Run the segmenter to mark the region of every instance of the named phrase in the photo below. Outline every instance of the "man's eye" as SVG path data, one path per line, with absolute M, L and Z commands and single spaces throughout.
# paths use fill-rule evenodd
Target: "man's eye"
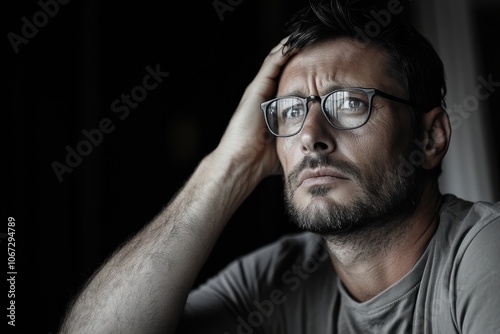
M 304 116 L 305 112 L 303 106 L 299 105 L 295 105 L 293 106 L 292 106 L 283 110 L 282 115 L 283 117 L 288 119 L 301 117 Z
M 359 111 L 359 109 L 366 109 L 367 104 L 363 101 L 359 99 L 353 98 L 349 98 L 351 99 L 346 99 L 342 101 L 339 105 L 338 109 L 342 110 L 346 110 Z

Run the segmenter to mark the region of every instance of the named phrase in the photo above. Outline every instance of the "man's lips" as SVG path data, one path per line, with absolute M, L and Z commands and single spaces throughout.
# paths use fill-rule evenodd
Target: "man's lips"
M 334 169 L 328 168 L 321 168 L 312 170 L 308 169 L 299 174 L 298 183 L 299 187 L 302 186 L 306 186 L 321 185 L 334 182 L 341 180 L 347 180 L 348 178 L 343 174 L 339 172 Z

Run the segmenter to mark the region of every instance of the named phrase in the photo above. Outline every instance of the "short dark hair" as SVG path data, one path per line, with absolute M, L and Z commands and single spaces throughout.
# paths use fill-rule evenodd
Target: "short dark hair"
M 369 34 L 369 41 L 365 40 L 367 36 L 365 29 L 376 22 L 372 12 L 378 13 L 380 9 L 378 9 L 373 5 L 373 1 L 355 0 L 309 0 L 308 4 L 294 15 L 285 25 L 285 32 L 290 36 L 287 42 L 287 53 L 294 49 L 299 49 L 325 38 L 341 36 L 346 36 L 360 41 L 360 36 L 365 33 L 363 42 L 386 51 L 389 58 L 387 73 L 403 86 L 408 95 L 409 100 L 417 111 L 426 112 L 438 106 L 445 108 L 446 80 L 443 63 L 430 42 L 413 27 L 403 21 L 396 15 L 392 15 L 389 22 L 375 32 Z

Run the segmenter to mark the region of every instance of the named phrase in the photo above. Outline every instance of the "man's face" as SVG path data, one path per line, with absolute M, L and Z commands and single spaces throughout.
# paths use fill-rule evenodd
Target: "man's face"
M 372 226 L 405 215 L 410 209 L 414 193 L 414 175 L 403 177 L 397 174 L 397 167 L 406 154 L 412 137 L 411 111 L 404 105 L 376 96 L 372 100 L 372 111 L 369 121 L 362 127 L 351 130 L 339 130 L 332 127 L 323 115 L 319 101 L 309 102 L 310 109 L 301 132 L 294 136 L 277 139 L 277 151 L 284 171 L 286 202 L 293 219 L 303 228 L 328 235 L 348 230 L 357 230 L 364 226 Z M 289 61 L 283 70 L 278 89 L 277 96 L 292 95 L 306 97 L 312 95 L 323 95 L 335 89 L 352 87 L 375 88 L 392 95 L 406 99 L 405 91 L 395 80 L 387 75 L 387 60 L 385 52 L 379 49 L 365 46 L 359 47 L 348 38 L 338 38 L 323 41 L 302 50 Z

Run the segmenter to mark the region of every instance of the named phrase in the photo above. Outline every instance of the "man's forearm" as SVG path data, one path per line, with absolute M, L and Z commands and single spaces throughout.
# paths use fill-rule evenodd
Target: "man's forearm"
M 175 328 L 178 318 L 183 310 L 186 298 L 199 271 L 229 218 L 255 185 L 243 184 L 238 180 L 248 179 L 243 176 L 243 167 L 228 163 L 224 166 L 214 163 L 213 154 L 203 160 L 183 188 L 160 214 L 112 256 L 89 282 L 69 312 L 62 327 L 61 333 L 171 333 Z
M 282 169 L 277 154 L 273 138 L 269 135 L 263 117 L 258 117 L 261 103 L 272 96 L 276 89 L 276 80 L 281 68 L 294 53 L 283 54 L 284 39 L 269 53 L 252 83 L 248 85 L 238 106 L 217 148 L 203 160 L 183 188 L 164 210 L 111 257 L 89 282 L 68 312 L 60 334 L 95 333 L 173 333 L 194 281 L 227 221 L 241 203 L 264 177 L 281 173 Z

